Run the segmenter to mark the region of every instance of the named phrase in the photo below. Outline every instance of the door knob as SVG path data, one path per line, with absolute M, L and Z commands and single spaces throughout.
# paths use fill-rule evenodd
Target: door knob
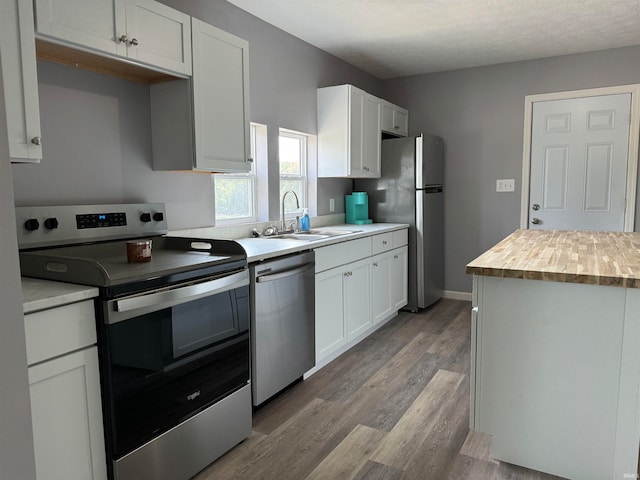
M 531 223 L 537 225 L 542 223 L 540 219 L 537 218 L 533 218 L 531 221 Z
M 534 204 L 533 203 L 532 208 L 534 211 L 538 211 L 540 209 L 540 205 L 538 204 Z

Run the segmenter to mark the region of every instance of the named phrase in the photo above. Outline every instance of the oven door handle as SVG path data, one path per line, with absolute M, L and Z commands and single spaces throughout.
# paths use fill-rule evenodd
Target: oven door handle
M 129 298 L 114 301 L 114 309 L 118 312 L 127 312 L 157 305 L 157 309 L 166 308 L 207 296 L 212 295 L 244 286 L 249 285 L 249 276 L 247 270 L 227 276 L 204 282 L 161 292 L 147 294 Z

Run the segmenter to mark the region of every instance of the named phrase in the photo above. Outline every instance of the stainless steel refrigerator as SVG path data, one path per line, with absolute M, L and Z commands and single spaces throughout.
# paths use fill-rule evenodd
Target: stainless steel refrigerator
M 413 311 L 430 306 L 442 297 L 444 282 L 444 197 L 443 184 L 444 178 L 443 141 L 440 137 L 424 134 L 416 137 L 386 139 L 382 141 L 381 179 L 359 179 L 354 181 L 354 191 L 364 191 L 368 193 L 369 209 L 369 217 L 378 223 L 409 223 L 409 288 L 407 309 Z

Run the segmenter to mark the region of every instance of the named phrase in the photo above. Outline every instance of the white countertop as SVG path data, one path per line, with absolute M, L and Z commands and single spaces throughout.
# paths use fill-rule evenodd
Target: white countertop
M 363 225 L 342 224 L 320 227 L 327 230 L 347 230 L 356 232 L 341 236 L 337 236 L 313 241 L 273 238 L 249 238 L 235 239 L 246 251 L 249 264 L 271 258 L 303 251 L 396 230 L 407 228 L 407 224 L 378 223 Z M 93 287 L 22 277 L 23 309 L 25 313 L 30 313 L 92 298 L 98 296 L 98 289 Z M 200 228 L 169 232 L 174 236 L 189 236 L 210 239 L 221 238 L 214 228 Z
M 279 256 L 290 254 L 365 237 L 410 227 L 408 224 L 377 223 L 363 225 L 345 224 L 316 227 L 312 227 L 331 231 L 343 230 L 354 231 L 355 233 L 312 241 L 276 238 L 246 238 L 234 239 L 245 249 L 249 263 L 256 262 Z M 205 227 L 193 229 L 168 232 L 173 236 L 188 236 L 206 239 L 220 238 L 214 228 Z
M 25 314 L 41 310 L 48 309 L 92 298 L 98 296 L 98 288 L 92 287 L 30 278 L 22 277 L 23 310 Z

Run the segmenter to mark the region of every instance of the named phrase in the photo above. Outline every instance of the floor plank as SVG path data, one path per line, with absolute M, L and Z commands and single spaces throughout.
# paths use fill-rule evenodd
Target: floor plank
M 256 410 L 253 419 L 253 435 L 197 475 L 191 480 L 319 480 L 455 480 L 459 479 L 498 480 L 550 480 L 559 478 L 494 460 L 490 456 L 491 437 L 469 431 L 470 302 L 444 299 L 432 307 L 417 313 L 403 312 L 376 332 L 303 382 L 297 383 Z
M 305 479 L 310 480 L 343 479 L 347 480 L 353 479 L 360 470 L 367 462 L 373 449 L 375 449 L 385 434 L 379 430 L 365 426 L 357 425 L 347 436 Z

